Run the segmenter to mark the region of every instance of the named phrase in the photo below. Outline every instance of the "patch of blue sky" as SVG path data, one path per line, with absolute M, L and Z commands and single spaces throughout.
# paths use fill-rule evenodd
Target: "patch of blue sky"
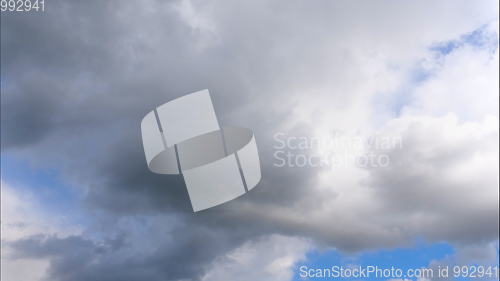
M 433 69 L 429 69 L 423 66 L 421 62 L 417 62 L 408 74 L 406 81 L 403 82 L 401 87 L 393 93 L 387 96 L 391 98 L 384 98 L 382 102 L 377 99 L 378 95 L 374 97 L 373 103 L 376 109 L 382 112 L 392 112 L 393 117 L 397 117 L 401 115 L 405 106 L 411 105 L 413 98 L 413 89 L 422 83 L 430 79 L 434 76 Z M 493 33 L 488 29 L 488 25 L 483 25 L 471 32 L 463 35 L 456 39 L 448 41 L 439 42 L 429 47 L 429 50 L 435 55 L 434 59 L 439 60 L 440 57 L 447 56 L 460 47 L 468 45 L 479 49 L 488 51 L 493 54 L 497 49 L 499 45 L 498 39 L 498 35 Z
M 471 32 L 463 35 L 459 38 L 454 40 L 436 43 L 430 49 L 435 52 L 439 55 L 448 55 L 456 49 L 465 45 L 467 45 L 483 49 L 489 50 L 493 53 L 498 47 L 498 38 L 496 34 L 492 34 L 488 30 L 488 25 L 482 25 L 482 26 Z
M 24 192 L 32 194 L 36 200 L 36 204 L 41 206 L 48 214 L 57 215 L 73 216 L 74 215 L 78 216 L 79 211 L 78 207 L 81 200 L 81 194 L 73 187 L 63 181 L 58 171 L 51 169 L 41 168 L 30 165 L 27 161 L 18 159 L 6 153 L 2 153 L 1 158 L 1 173 L 2 181 L 20 193 Z
M 323 252 L 312 252 L 307 255 L 307 261 L 296 264 L 295 270 L 294 281 L 313 280 L 383 280 L 390 279 L 385 277 L 377 278 L 373 275 L 369 278 L 325 278 L 319 277 L 305 278 L 301 277 L 301 267 L 309 269 L 330 269 L 334 266 L 353 267 L 360 266 L 364 268 L 371 266 L 375 266 L 381 269 L 400 268 L 405 276 L 409 269 L 413 269 L 428 268 L 431 262 L 435 260 L 441 260 L 454 254 L 455 250 L 451 244 L 445 242 L 437 243 L 428 243 L 421 241 L 417 241 L 413 247 L 404 248 L 386 249 L 375 251 L 367 251 L 356 254 L 344 254 L 335 250 Z

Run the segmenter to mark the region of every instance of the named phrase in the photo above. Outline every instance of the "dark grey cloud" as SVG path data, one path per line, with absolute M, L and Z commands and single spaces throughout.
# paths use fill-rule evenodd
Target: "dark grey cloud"
M 167 240 L 167 244 L 158 239 L 155 251 L 142 256 L 140 251 L 132 254 L 123 250 L 128 242 L 126 236 L 122 236 L 97 243 L 81 236 L 71 236 L 64 238 L 59 238 L 54 236 L 44 237 L 35 237 L 19 240 L 8 245 L 16 249 L 16 255 L 11 258 L 50 258 L 52 262 L 49 268 L 49 280 L 141 280 L 145 279 L 154 280 L 184 280 L 199 277 L 204 272 L 207 261 L 212 260 L 212 253 L 228 250 L 228 241 L 222 241 L 215 236 L 214 232 L 193 227 L 177 230 L 186 232 L 176 236 L 174 241 Z M 208 246 L 204 241 L 212 241 Z
M 85 190 L 84 209 L 93 222 L 81 235 L 68 237 L 32 237 L 10 244 L 21 257 L 48 257 L 51 261 L 49 280 L 198 280 L 213 260 L 247 240 L 275 233 L 312 237 L 323 245 L 351 251 L 403 244 L 419 234 L 440 240 L 464 233 L 455 220 L 451 220 L 446 233 L 429 233 L 419 224 L 407 230 L 399 218 L 384 217 L 399 209 L 428 207 L 427 193 L 408 199 L 413 193 L 399 189 L 388 198 L 384 193 L 399 186 L 424 182 L 428 191 L 441 188 L 435 178 L 423 175 L 421 180 L 406 175 L 404 171 L 373 171 L 369 182 L 393 209 L 380 211 L 363 198 L 348 205 L 337 187 L 347 187 L 354 182 L 332 181 L 333 189 L 321 190 L 320 170 L 312 168 L 278 168 L 273 166 L 273 135 L 279 131 L 294 135 L 313 135 L 317 123 L 331 122 L 332 127 L 369 123 L 372 116 L 363 115 L 374 96 L 386 88 L 378 85 L 378 75 L 392 75 L 385 65 L 400 65 L 403 74 L 435 39 L 446 40 L 467 31 L 488 15 L 483 8 L 459 9 L 451 14 L 445 6 L 413 16 L 413 10 L 394 3 L 390 5 L 392 13 L 378 9 L 369 12 L 346 2 L 323 3 L 314 6 L 297 1 L 275 4 L 265 2 L 245 3 L 218 3 L 163 1 L 132 3 L 88 1 L 50 1 L 44 14 L 3 13 L 1 18 L 2 152 L 30 161 L 37 166 L 57 169 L 70 184 Z M 223 124 L 250 127 L 255 132 L 263 168 L 263 178 L 260 185 L 242 198 L 197 214 L 192 213 L 182 177 L 157 175 L 147 171 L 140 136 L 140 119 L 153 108 L 173 98 L 204 88 L 210 89 L 216 110 Z M 493 218 L 489 209 L 467 215 L 478 224 L 478 233 L 467 232 L 467 240 L 490 239 L 494 230 L 481 227 Z M 339 119 L 323 120 L 329 111 L 340 112 Z M 452 200 L 450 207 L 435 212 L 445 217 L 457 202 Z M 390 57 L 388 63 L 370 59 L 376 55 Z M 403 23 L 402 28 L 386 22 L 386 17 Z M 441 13 L 450 14 L 445 21 L 432 20 Z M 432 19 L 422 27 L 421 17 Z M 412 34 L 418 31 L 423 35 L 417 38 Z

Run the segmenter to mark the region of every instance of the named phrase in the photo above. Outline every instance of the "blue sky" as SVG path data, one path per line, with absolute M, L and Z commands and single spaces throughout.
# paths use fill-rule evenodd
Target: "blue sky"
M 329 251 L 325 253 L 320 253 L 316 252 L 308 254 L 307 261 L 298 265 L 301 266 L 305 265 L 310 268 L 330 268 L 333 266 L 341 266 L 348 267 L 353 265 L 365 267 L 368 266 L 378 266 L 385 269 L 393 267 L 401 269 L 405 271 L 409 269 L 424 268 L 428 268 L 432 260 L 439 260 L 454 254 L 454 250 L 452 246 L 447 243 L 434 243 L 416 242 L 415 245 L 406 248 L 386 249 L 369 251 L 350 255 L 343 254 L 337 251 Z M 300 272 L 297 270 L 295 280 L 305 280 L 300 277 Z M 357 280 L 354 278 L 334 278 L 337 280 Z M 369 279 L 363 278 L 365 280 L 384 280 L 388 278 L 373 278 Z M 309 280 L 324 280 L 324 278 L 312 278 Z
M 26 161 L 20 160 L 5 154 L 0 157 L 2 162 L 1 168 L 2 176 L 2 180 L 14 186 L 21 192 L 26 192 L 35 194 L 39 204 L 43 205 L 46 211 L 53 214 L 73 212 L 78 209 L 82 196 L 75 187 L 65 183 L 58 170 L 41 167 L 36 167 Z

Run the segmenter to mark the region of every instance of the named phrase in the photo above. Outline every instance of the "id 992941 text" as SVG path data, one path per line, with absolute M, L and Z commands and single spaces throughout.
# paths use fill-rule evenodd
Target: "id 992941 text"
M 1 12 L 44 12 L 45 10 L 45 4 L 44 0 L 0 0 L 0 4 Z

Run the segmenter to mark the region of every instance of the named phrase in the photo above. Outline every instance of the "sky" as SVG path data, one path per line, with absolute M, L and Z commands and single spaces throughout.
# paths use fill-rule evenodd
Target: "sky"
M 368 1 L 193 1 L 52 1 L 46 3 L 44 12 L 1 12 L 1 279 L 5 281 L 105 281 L 152 280 L 156 281 L 269 280 L 277 281 L 320 280 L 471 280 L 451 277 L 319 278 L 301 276 L 301 269 L 367 266 L 408 269 L 466 265 L 499 266 L 498 140 L 499 136 L 499 1 L 481 0 L 398 1 L 394 0 Z M 194 214 L 182 177 L 154 174 L 147 169 L 139 124 L 148 112 L 167 101 L 203 89 L 209 89 L 220 123 L 253 129 L 263 172 L 261 182 L 243 197 Z

